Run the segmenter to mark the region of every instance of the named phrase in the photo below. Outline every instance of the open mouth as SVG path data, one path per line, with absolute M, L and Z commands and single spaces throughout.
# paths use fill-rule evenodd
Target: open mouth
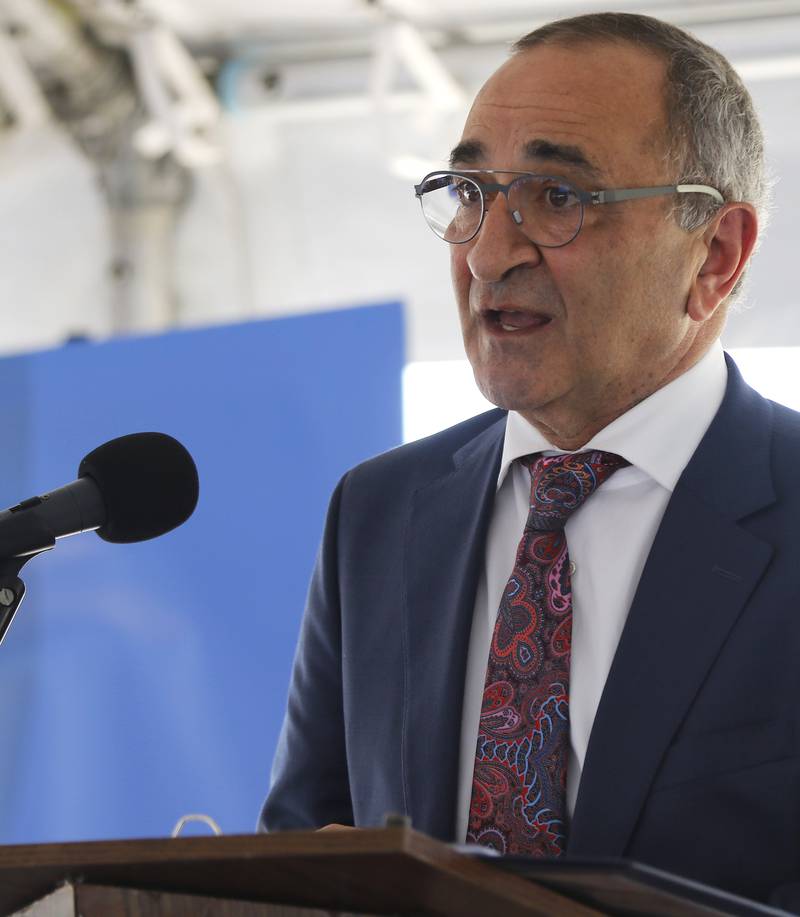
M 547 315 L 516 310 L 490 310 L 485 314 L 489 323 L 505 331 L 514 332 L 541 327 L 550 323 L 552 319 Z

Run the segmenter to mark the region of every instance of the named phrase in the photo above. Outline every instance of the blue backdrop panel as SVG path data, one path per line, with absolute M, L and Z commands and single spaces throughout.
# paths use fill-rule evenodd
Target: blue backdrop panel
M 129 546 L 106 544 L 92 534 L 64 539 L 51 554 L 34 559 L 22 572 L 29 592 L 0 650 L 0 843 L 165 835 L 182 813 L 201 811 L 215 816 L 225 832 L 252 831 L 269 775 L 306 588 L 330 491 L 345 468 L 401 441 L 402 309 L 388 305 L 99 344 L 74 344 L 57 351 L 0 360 L 3 444 L 0 454 L 0 507 L 71 481 L 82 456 L 103 441 L 131 432 L 160 429 L 183 442 L 197 461 L 202 489 L 198 509 L 186 525 L 157 540 Z

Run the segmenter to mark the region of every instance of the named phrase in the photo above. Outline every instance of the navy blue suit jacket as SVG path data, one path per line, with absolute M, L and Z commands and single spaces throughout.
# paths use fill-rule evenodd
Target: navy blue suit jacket
M 762 398 L 744 383 L 730 360 L 728 386 L 721 408 L 675 488 L 645 565 L 596 715 L 569 834 L 568 855 L 629 857 L 756 898 L 767 898 L 775 887 L 800 878 L 800 415 Z M 408 813 L 415 827 L 441 839 L 453 840 L 463 687 L 474 600 L 501 453 L 506 415 L 496 410 L 373 459 L 348 472 L 335 491 L 310 592 L 291 683 L 288 708 L 261 826 L 269 830 L 310 827 L 336 822 L 367 826 L 380 824 L 386 812 Z

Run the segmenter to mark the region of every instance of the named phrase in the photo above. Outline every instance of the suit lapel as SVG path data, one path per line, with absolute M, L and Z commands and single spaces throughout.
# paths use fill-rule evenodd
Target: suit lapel
M 405 544 L 406 582 L 405 620 L 407 723 L 415 724 L 414 731 L 404 735 L 404 780 L 408 809 L 417 828 L 448 840 L 452 838 L 456 803 L 461 716 L 467 653 L 477 584 L 483 561 L 483 550 L 495 492 L 505 426 L 504 416 L 455 454 L 451 470 L 414 492 Z
M 648 557 L 594 721 L 570 833 L 570 855 L 623 855 L 659 764 L 732 627 L 764 571 L 773 549 L 739 525 L 739 520 L 774 501 L 769 462 L 772 412 L 768 403 L 746 386 L 729 360 L 729 382 L 723 404 L 674 491 Z

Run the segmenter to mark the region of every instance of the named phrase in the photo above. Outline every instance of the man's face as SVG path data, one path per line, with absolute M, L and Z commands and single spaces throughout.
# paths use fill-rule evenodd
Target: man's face
M 669 214 L 675 198 L 669 196 L 586 207 L 583 227 L 577 238 L 563 248 L 537 248 L 512 221 L 504 197 L 498 194 L 489 206 L 479 235 L 468 243 L 450 246 L 452 273 L 466 350 L 483 394 L 496 404 L 519 412 L 558 441 L 596 430 L 688 367 L 707 346 L 686 313 L 687 294 L 703 258 L 697 236 L 684 233 Z M 453 168 L 526 170 L 562 177 L 585 190 L 670 184 L 675 180 L 664 160 L 666 126 L 663 61 L 627 44 L 587 44 L 574 47 L 542 46 L 516 55 L 491 77 L 476 99 L 453 157 Z M 514 176 L 500 176 L 495 180 L 510 181 Z

